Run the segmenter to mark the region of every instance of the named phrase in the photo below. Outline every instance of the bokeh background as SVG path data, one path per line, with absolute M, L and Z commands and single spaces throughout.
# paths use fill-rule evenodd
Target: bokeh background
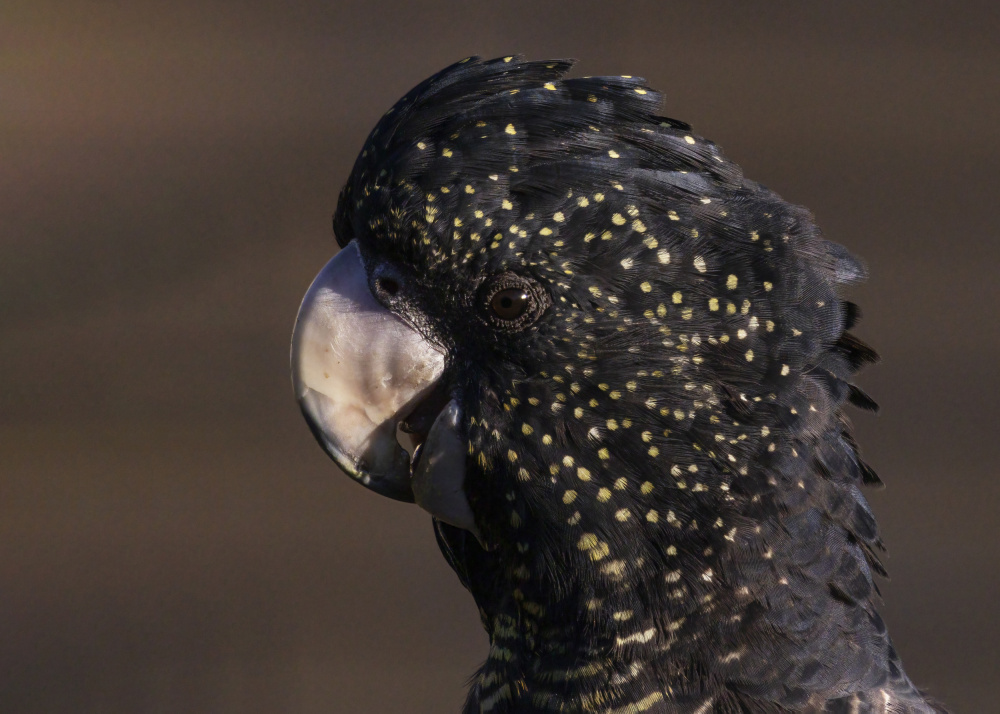
M 346 2 L 336 0 L 120 2 L 5 0 L 0 6 L 0 713 L 456 712 L 486 646 L 473 605 L 437 552 L 428 518 L 415 508 L 380 499 L 341 476 L 314 443 L 292 399 L 287 368 L 289 335 L 300 296 L 335 248 L 329 227 L 336 196 L 371 125 L 412 84 L 469 54 L 580 58 L 577 73 L 642 75 L 665 95 L 665 111 L 719 142 L 749 175 L 813 210 L 826 234 L 867 258 L 872 280 L 852 293 L 866 311 L 860 331 L 885 357 L 860 380 L 884 407 L 881 416 L 856 415 L 861 444 L 889 487 L 870 494 L 890 547 L 884 613 L 912 677 L 961 713 L 994 712 L 1000 659 L 998 361 L 1000 149 L 1000 11 L 996 3 Z

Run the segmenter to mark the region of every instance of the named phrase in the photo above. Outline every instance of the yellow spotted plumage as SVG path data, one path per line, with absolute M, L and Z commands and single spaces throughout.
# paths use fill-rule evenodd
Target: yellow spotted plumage
M 660 112 L 660 96 L 637 77 L 566 78 L 571 62 L 505 58 L 457 63 L 414 88 L 375 126 L 341 195 L 333 226 L 341 245 L 357 239 L 363 254 L 392 261 L 420 287 L 397 311 L 449 353 L 448 390 L 461 403 L 468 454 L 465 490 L 481 539 L 439 521 L 437 535 L 449 562 L 475 597 L 491 643 L 488 658 L 473 682 L 465 713 L 601 712 L 932 712 L 902 670 L 875 607 L 874 572 L 880 572 L 878 528 L 859 487 L 878 479 L 860 457 L 842 410 L 847 403 L 874 405 L 849 379 L 875 353 L 848 332 L 858 313 L 837 291 L 864 278 L 863 267 L 845 249 L 824 239 L 808 213 L 752 181 L 712 143 Z M 535 287 L 545 307 L 528 323 L 508 329 L 488 316 L 483 287 L 511 274 Z

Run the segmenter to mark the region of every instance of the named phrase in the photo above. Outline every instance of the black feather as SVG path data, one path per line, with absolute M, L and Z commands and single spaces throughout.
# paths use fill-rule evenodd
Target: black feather
M 875 402 L 850 381 L 859 368 L 878 359 L 876 352 L 848 332 L 861 313 L 837 291 L 865 279 L 865 266 L 843 247 L 824 239 L 809 213 L 744 177 L 739 167 L 683 122 L 660 117 L 660 97 L 636 77 L 563 78 L 570 61 L 526 62 L 511 58 L 463 60 L 417 86 L 379 121 L 358 158 L 333 217 L 338 243 L 356 240 L 368 259 L 393 262 L 420 286 L 405 307 L 430 338 L 448 348 L 447 383 L 468 417 L 466 493 L 487 549 L 459 529 L 437 524 L 442 552 L 475 598 L 492 643 L 489 658 L 473 681 L 466 712 L 620 711 L 679 712 L 932 712 L 906 678 L 875 608 L 881 539 L 860 485 L 881 483 L 859 454 L 843 410 L 848 403 L 874 410 Z M 537 320 L 522 330 L 497 330 L 482 313 L 481 291 L 506 272 L 537 284 L 551 302 Z

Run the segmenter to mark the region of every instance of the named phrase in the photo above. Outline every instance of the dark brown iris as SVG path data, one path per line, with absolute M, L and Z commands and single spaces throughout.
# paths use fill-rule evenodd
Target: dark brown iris
M 490 307 L 497 317 L 506 321 L 514 321 L 521 317 L 529 307 L 531 298 L 528 292 L 524 289 L 515 287 L 501 290 L 494 294 L 490 301 Z

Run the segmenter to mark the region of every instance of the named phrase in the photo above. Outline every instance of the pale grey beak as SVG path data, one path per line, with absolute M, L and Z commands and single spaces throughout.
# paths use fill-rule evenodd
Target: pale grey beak
M 353 240 L 322 269 L 303 298 L 292 337 L 291 360 L 293 387 L 303 413 L 316 439 L 341 469 L 367 487 L 390 498 L 417 503 L 437 517 L 453 525 L 474 529 L 472 514 L 464 495 L 465 449 L 459 433 L 461 411 L 452 400 L 434 422 L 412 468 L 410 456 L 397 442 L 397 427 L 436 387 L 446 367 L 446 352 L 378 302 L 370 291 L 364 263 L 357 245 Z

